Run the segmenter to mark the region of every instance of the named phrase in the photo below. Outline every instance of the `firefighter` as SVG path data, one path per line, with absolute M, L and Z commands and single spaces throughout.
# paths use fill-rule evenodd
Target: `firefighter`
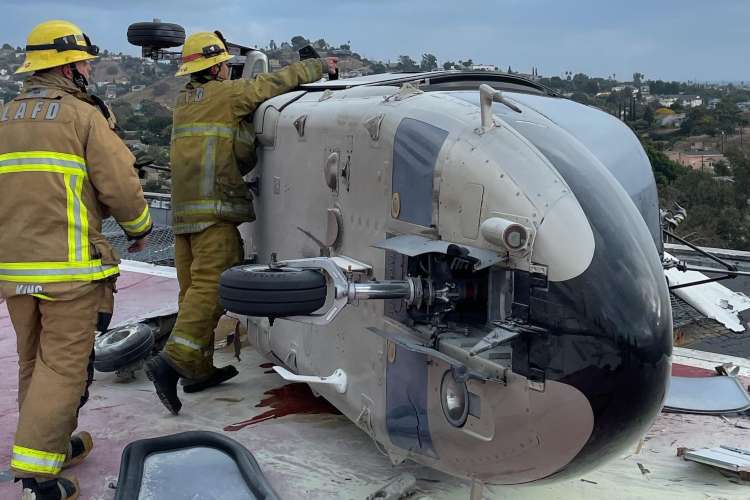
M 183 388 L 185 392 L 196 392 L 221 383 L 237 375 L 237 370 L 231 365 L 216 369 L 213 364 L 214 330 L 223 311 L 217 299 L 220 273 L 243 260 L 242 242 L 237 226 L 255 219 L 251 195 L 242 177 L 255 166 L 254 136 L 252 126 L 253 113 L 263 101 L 320 79 L 325 73 L 335 75 L 335 59 L 307 59 L 272 74 L 263 74 L 252 80 L 228 80 L 229 68 L 226 62 L 231 56 L 219 32 L 199 32 L 188 37 L 185 43 L 177 76 L 190 75 L 190 80 L 177 98 L 174 114 L 171 149 L 172 189 L 172 213 L 175 238 L 175 260 L 180 288 L 178 319 L 164 351 L 146 364 L 146 373 L 154 383 L 158 397 L 174 415 L 182 408 L 176 391 L 179 378 L 188 379 Z
M 98 311 L 106 308 L 105 300 L 118 273 L 118 257 L 101 233 L 102 219 L 112 214 L 133 243 L 128 250 L 142 251 L 153 223 L 135 170 L 133 155 L 109 127 L 104 104 L 86 92 L 91 60 L 99 53 L 79 27 L 66 21 L 55 20 L 38 24 L 28 36 L 25 59 L 17 73 L 32 73 L 25 82 L 22 93 L 0 110 L 0 293 L 4 296 L 17 339 L 19 362 L 19 418 L 11 455 L 11 470 L 22 483 L 22 498 L 42 500 L 78 498 L 80 489 L 75 478 L 61 476 L 61 470 L 80 463 L 90 452 L 94 442 L 88 432 L 73 434 L 77 426 L 77 415 L 85 390 L 89 357 L 92 351 Z

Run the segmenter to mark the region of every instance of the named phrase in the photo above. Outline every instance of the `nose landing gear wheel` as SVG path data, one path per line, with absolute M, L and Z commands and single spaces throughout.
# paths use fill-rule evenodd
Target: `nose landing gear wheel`
M 237 266 L 222 273 L 219 292 L 221 305 L 232 312 L 249 316 L 270 317 L 280 317 L 309 314 L 324 306 L 326 298 L 326 280 L 319 271 L 290 268 L 259 268 L 255 266 Z

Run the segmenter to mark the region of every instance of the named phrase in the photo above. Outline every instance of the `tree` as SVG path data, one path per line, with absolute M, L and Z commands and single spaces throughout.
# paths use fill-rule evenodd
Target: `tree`
M 298 50 L 307 45 L 311 43 L 310 42 L 309 40 L 299 35 L 292 37 L 291 42 L 292 47 L 294 50 Z
M 654 112 L 650 106 L 646 106 L 645 111 L 644 109 L 643 119 L 646 123 L 649 128 L 653 125 L 655 117 Z
M 736 104 L 725 98 L 724 97 L 718 104 L 713 112 L 718 129 L 728 134 L 733 134 L 738 126 L 740 126 L 744 121 Z
M 415 72 L 419 70 L 419 66 L 417 64 L 410 56 L 406 55 L 399 55 L 399 62 L 397 67 L 400 71 L 411 72 Z
M 633 74 L 633 82 L 636 86 L 640 86 L 645 75 L 639 72 L 637 72 Z
M 738 209 L 747 209 L 750 198 L 750 159 L 744 151 L 738 148 L 732 148 L 725 154 L 729 160 L 734 178 L 735 196 L 735 202 Z
M 278 48 L 274 40 L 272 39 L 269 44 L 269 49 L 270 51 L 274 51 L 278 50 Z
M 119 73 L 119 68 L 115 65 L 110 65 L 106 70 L 106 74 L 112 76 L 112 81 L 114 84 L 115 80 L 115 76 Z
M 123 101 L 117 101 L 111 104 L 111 109 L 119 123 L 123 123 L 129 119 L 133 114 L 133 109 L 131 104 L 127 102 Z
M 4 43 L 2 46 L 2 50 L 7 51 L 12 51 L 14 50 L 12 46 L 7 43 Z
M 443 65 L 444 70 L 453 70 L 456 65 L 456 63 L 452 61 L 445 61 Z
M 372 64 L 371 63 L 370 68 L 374 74 L 380 74 L 384 73 L 388 70 L 382 62 L 376 62 Z
M 436 56 L 430 53 L 422 54 L 422 61 L 421 59 L 420 69 L 425 72 L 434 70 L 438 69 L 438 65 Z
M 157 97 L 165 95 L 169 90 L 169 86 L 167 83 L 163 82 L 158 82 L 160 83 L 155 84 L 153 88 L 153 95 Z
M 572 100 L 586 105 L 590 104 L 590 100 L 588 96 L 584 93 L 580 92 L 575 92 L 571 97 Z
M 645 143 L 644 148 L 652 167 L 657 185 L 664 186 L 671 183 L 681 176 L 688 172 L 687 168 L 669 159 L 664 153 L 657 150 L 653 144 Z
M 714 164 L 714 171 L 715 175 L 720 176 L 729 176 L 731 173 L 728 163 L 723 160 L 721 160 Z
M 329 49 L 329 45 L 323 38 L 316 40 L 313 44 L 313 46 L 317 49 L 323 50 L 326 51 Z

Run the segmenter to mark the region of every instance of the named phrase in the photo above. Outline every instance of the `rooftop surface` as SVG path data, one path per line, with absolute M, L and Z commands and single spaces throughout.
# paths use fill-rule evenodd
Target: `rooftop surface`
M 200 394 L 182 395 L 184 407 L 179 417 L 170 416 L 155 397 L 150 383 L 140 374 L 134 382 L 119 382 L 113 374 L 97 373 L 89 403 L 82 411 L 80 427 L 93 433 L 96 447 L 87 461 L 71 471 L 82 483 L 82 499 L 111 500 L 115 495 L 109 484 L 116 482 L 121 452 L 130 441 L 191 430 L 208 430 L 222 433 L 246 446 L 255 456 L 272 485 L 283 499 L 363 499 L 402 472 L 410 472 L 418 478 L 418 499 L 469 499 L 469 483 L 411 463 L 394 466 L 378 449 L 375 443 L 344 416 L 331 413 L 287 415 L 225 432 L 226 427 L 269 412 L 270 407 L 257 405 L 269 397 L 266 393 L 287 384 L 272 372 L 251 346 L 242 348 L 239 376 L 231 382 Z M 484 499 L 629 499 L 640 498 L 679 499 L 750 499 L 750 487 L 707 467 L 676 458 L 676 447 L 700 448 L 727 445 L 747 448 L 750 441 L 750 418 L 670 414 L 661 414 L 641 444 L 635 444 L 629 453 L 578 480 L 548 485 L 520 487 L 487 487 Z M 169 269 L 130 263 L 123 265 L 113 324 L 174 311 L 178 286 Z M 17 358 L 13 331 L 4 304 L 0 306 L 0 469 L 7 469 L 17 416 Z M 693 376 L 709 375 L 713 367 L 730 359 L 742 367 L 741 376 L 750 378 L 750 361 L 680 348 L 675 350 L 675 374 Z M 19 489 L 0 472 L 0 498 L 15 498 Z M 221 349 L 216 356 L 218 365 L 233 362 L 231 349 Z M 296 408 L 326 406 L 321 402 L 300 400 L 297 395 Z M 281 392 L 281 405 L 288 403 Z

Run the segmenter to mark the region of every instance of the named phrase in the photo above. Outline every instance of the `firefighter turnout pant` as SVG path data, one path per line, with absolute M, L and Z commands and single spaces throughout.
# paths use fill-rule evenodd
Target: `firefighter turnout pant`
M 222 272 L 242 261 L 243 255 L 241 238 L 235 223 L 219 222 L 198 233 L 179 234 L 175 235 L 175 262 L 180 289 L 179 298 L 179 311 L 175 326 L 164 350 L 167 362 L 183 377 L 194 380 L 201 380 L 211 375 L 214 369 L 213 362 L 214 332 L 218 322 L 224 311 L 219 302 L 219 280 Z
M 82 288 L 82 295 L 69 300 L 60 300 L 29 295 L 18 295 L 7 298 L 7 306 L 16 335 L 19 360 L 19 385 L 18 390 L 19 418 L 11 459 L 11 469 L 17 477 L 37 477 L 42 478 L 58 476 L 66 457 L 71 435 L 77 426 L 78 409 L 85 390 L 89 360 L 93 347 L 98 310 L 104 296 L 104 283 Z

